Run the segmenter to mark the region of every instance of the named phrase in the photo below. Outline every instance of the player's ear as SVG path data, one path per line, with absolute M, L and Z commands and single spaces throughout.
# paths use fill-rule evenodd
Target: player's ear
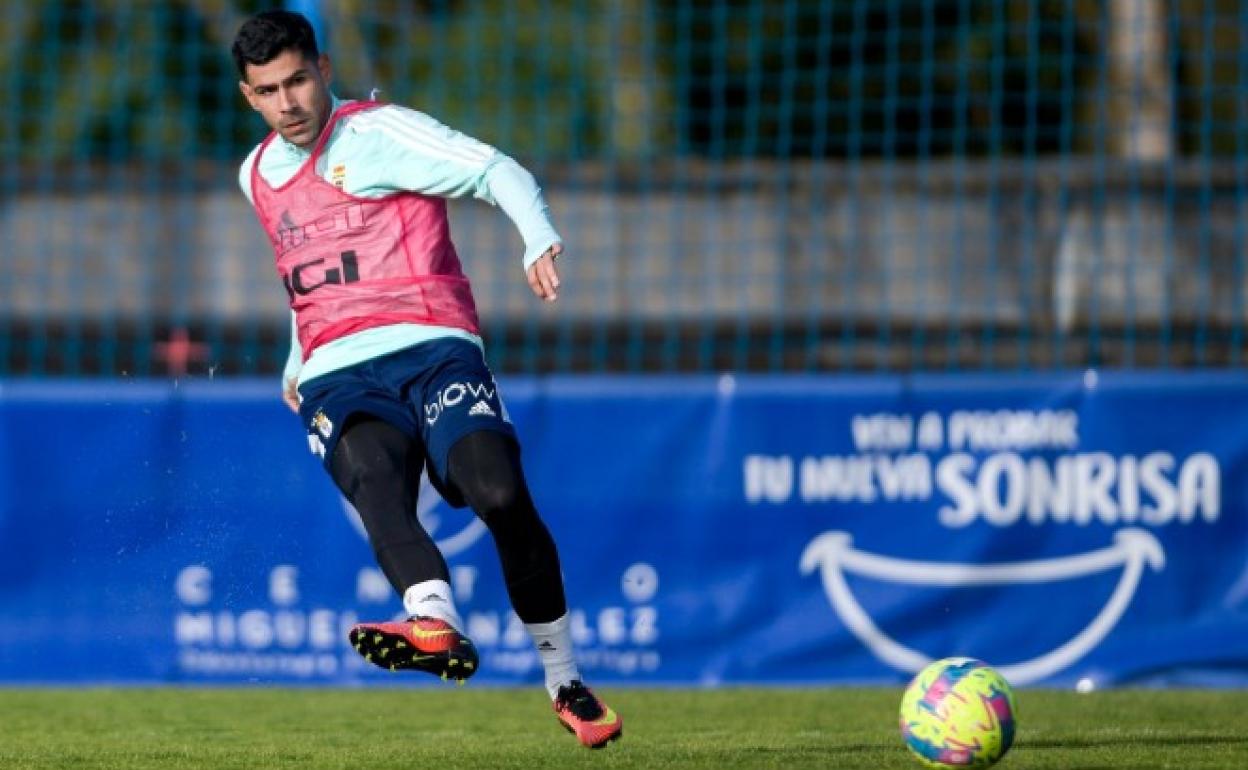
M 259 109 L 256 103 L 254 92 L 250 86 L 244 81 L 240 80 L 238 84 L 240 91 L 254 111 Z
M 332 65 L 329 56 L 325 52 L 318 55 L 317 66 L 323 81 L 328 86 L 332 81 Z

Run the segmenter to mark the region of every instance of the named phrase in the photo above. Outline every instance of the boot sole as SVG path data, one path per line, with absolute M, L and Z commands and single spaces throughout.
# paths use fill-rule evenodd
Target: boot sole
M 349 640 L 358 653 L 366 660 L 381 668 L 392 671 L 415 670 L 432 674 L 445 680 L 454 679 L 461 683 L 476 673 L 478 660 L 475 650 L 467 640 L 462 640 L 459 646 L 468 648 L 429 653 L 420 651 L 405 636 L 367 628 L 354 628 L 349 633 Z

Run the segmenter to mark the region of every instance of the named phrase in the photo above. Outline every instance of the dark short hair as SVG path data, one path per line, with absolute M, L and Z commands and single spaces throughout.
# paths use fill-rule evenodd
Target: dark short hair
M 240 75 L 246 81 L 246 65 L 265 65 L 287 50 L 297 50 L 307 59 L 316 60 L 319 54 L 315 33 L 308 19 L 299 13 L 283 10 L 269 10 L 257 14 L 248 19 L 239 29 L 231 48 L 234 59 Z

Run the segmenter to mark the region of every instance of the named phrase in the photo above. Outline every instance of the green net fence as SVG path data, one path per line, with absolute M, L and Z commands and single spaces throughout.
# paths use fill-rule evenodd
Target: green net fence
M 373 89 L 503 149 L 536 173 L 568 245 L 561 300 L 549 308 L 531 297 L 520 270 L 521 242 L 503 213 L 477 201 L 451 203 L 452 228 L 482 313 L 489 359 L 502 372 L 876 371 L 1240 366 L 1244 355 L 1248 187 L 1248 4 L 1229 0 L 387 0 L 302 2 L 320 15 L 340 97 L 361 97 Z M 237 165 L 266 130 L 240 97 L 228 47 L 240 22 L 259 4 L 226 1 L 50 0 L 6 5 L 0 38 L 0 288 L 0 377 L 260 375 L 279 370 L 287 348 L 288 312 L 270 252 L 236 181 Z

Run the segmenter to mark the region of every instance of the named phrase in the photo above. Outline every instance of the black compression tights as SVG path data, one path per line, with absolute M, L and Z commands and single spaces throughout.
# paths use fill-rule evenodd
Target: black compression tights
M 556 546 L 534 506 L 524 478 L 517 444 L 507 436 L 491 431 L 478 431 L 459 440 L 449 452 L 446 483 L 459 492 L 491 531 L 498 552 L 508 593 L 517 614 L 524 623 L 546 623 L 560 618 L 567 610 Z M 380 567 L 395 590 L 402 594 L 408 586 L 431 579 L 449 580 L 446 561 L 415 516 L 423 457 L 420 444 L 389 424 L 371 417 L 350 422 L 339 440 L 332 459 L 330 473 L 337 486 L 359 512 Z

